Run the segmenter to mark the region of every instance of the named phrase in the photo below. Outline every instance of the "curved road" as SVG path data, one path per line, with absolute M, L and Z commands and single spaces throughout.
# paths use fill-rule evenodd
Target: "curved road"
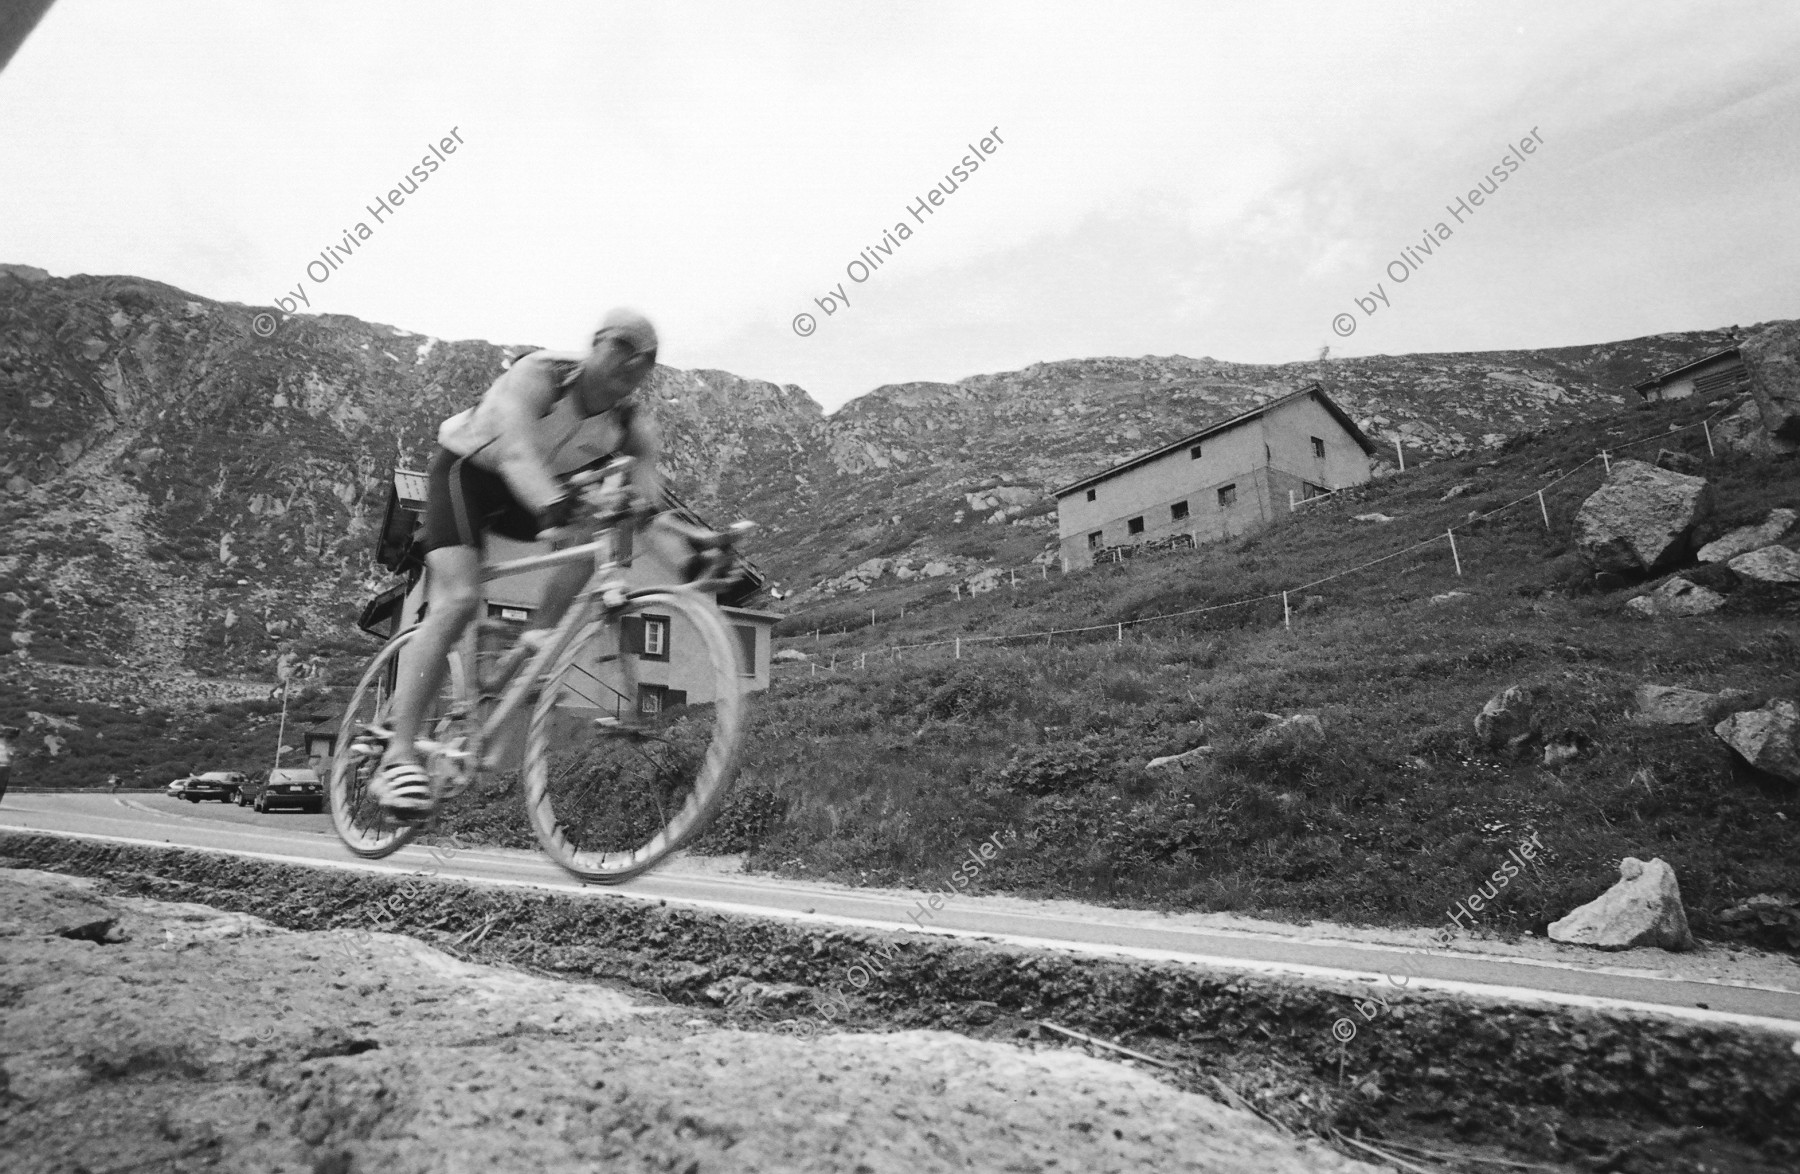
M 434 870 L 441 876 L 479 883 L 542 888 L 673 902 L 718 911 L 840 926 L 975 937 L 1018 945 L 1286 976 L 1336 984 L 1375 983 L 1390 974 L 1425 988 L 1520 1003 L 1550 1003 L 1726 1023 L 1800 1036 L 1800 990 L 1703 973 L 1723 968 L 1715 949 L 1700 966 L 1698 956 L 1656 954 L 1659 970 L 1627 970 L 1617 958 L 1535 943 L 1543 958 L 1476 953 L 1480 941 L 1448 951 L 1314 936 L 1303 928 L 1271 926 L 1267 931 L 1208 923 L 1235 919 L 1162 914 L 1003 897 L 951 896 L 933 911 L 922 892 L 855 888 L 735 872 L 703 859 L 679 861 L 652 875 L 608 890 L 579 884 L 535 852 L 483 848 L 460 850 L 441 862 L 420 847 L 409 847 L 383 862 L 356 859 L 335 838 L 326 815 L 270 814 L 211 803 L 192 805 L 155 794 L 10 793 L 0 805 L 0 827 L 152 845 L 173 845 L 325 867 L 384 872 Z M 1800 989 L 1800 968 L 1786 963 L 1788 987 Z

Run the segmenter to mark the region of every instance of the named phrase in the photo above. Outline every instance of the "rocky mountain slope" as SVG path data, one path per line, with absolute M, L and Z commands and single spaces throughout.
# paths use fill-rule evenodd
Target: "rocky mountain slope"
M 449 342 L 343 316 L 284 316 L 211 300 L 147 279 L 117 276 L 56 278 L 22 265 L 3 265 L 0 274 L 0 647 L 19 666 L 45 662 L 125 667 L 137 672 L 266 677 L 280 651 L 350 657 L 368 648 L 349 623 L 383 577 L 370 558 L 390 469 L 424 462 L 438 420 L 472 402 L 519 349 L 481 341 Z M 1383 444 L 1402 439 L 1412 460 L 1440 456 L 1619 407 L 1634 380 L 1731 343 L 1732 329 L 1551 350 L 1387 357 L 1263 366 L 1177 356 L 1068 360 L 956 382 L 885 385 L 829 416 L 801 389 L 710 370 L 659 368 L 645 395 L 667 438 L 672 484 L 705 515 L 763 522 L 755 554 L 783 595 L 859 588 L 872 577 L 862 563 L 910 575 L 1025 562 L 1043 552 L 1055 526 L 1049 488 L 1317 379 Z

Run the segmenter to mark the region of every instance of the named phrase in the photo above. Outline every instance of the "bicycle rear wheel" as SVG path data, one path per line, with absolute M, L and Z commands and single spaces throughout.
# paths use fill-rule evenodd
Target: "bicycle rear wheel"
M 357 855 L 373 859 L 388 856 L 410 841 L 422 825 L 395 820 L 386 813 L 368 792 L 388 743 L 394 690 L 402 654 L 417 630 L 412 628 L 394 638 L 371 660 L 342 715 L 327 790 L 327 798 L 335 830 L 347 847 Z M 429 707 L 421 723 L 420 736 L 431 737 L 446 721 L 451 686 L 449 680 Z
M 680 588 L 634 592 L 620 614 L 590 622 L 551 671 L 534 709 L 526 746 L 525 771 L 527 809 L 536 837 L 550 857 L 574 876 L 593 883 L 619 883 L 649 870 L 702 832 L 726 800 L 738 770 L 745 710 L 738 648 L 712 600 Z

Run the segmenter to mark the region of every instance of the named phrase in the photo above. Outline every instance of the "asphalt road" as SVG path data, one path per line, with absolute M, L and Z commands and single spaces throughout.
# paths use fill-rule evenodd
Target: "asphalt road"
M 1519 1003 L 1552 1003 L 1738 1024 L 1800 1036 L 1800 993 L 1764 984 L 1694 977 L 1693 956 L 1660 955 L 1662 973 L 1625 969 L 1610 955 L 1569 951 L 1574 960 L 1500 957 L 1460 948 L 1444 951 L 1318 937 L 1305 931 L 1263 932 L 1195 925 L 1196 918 L 1001 897 L 953 896 L 931 910 L 926 893 L 848 887 L 722 870 L 709 860 L 678 861 L 652 875 L 607 890 L 582 886 L 537 853 L 499 849 L 459 850 L 447 860 L 436 860 L 423 848 L 409 847 L 382 862 L 354 858 L 335 838 L 327 815 L 268 814 L 215 803 L 190 804 L 155 794 L 58 794 L 13 792 L 0 805 L 0 827 L 221 851 L 326 867 L 401 872 L 436 870 L 441 876 L 475 882 L 614 894 L 734 913 L 845 926 L 938 933 L 1098 955 L 1135 957 L 1338 983 L 1366 983 L 1405 978 L 1408 985 Z

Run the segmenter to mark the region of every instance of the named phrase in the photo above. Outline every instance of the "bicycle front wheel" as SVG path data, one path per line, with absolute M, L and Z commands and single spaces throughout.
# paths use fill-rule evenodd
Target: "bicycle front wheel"
M 532 828 L 544 850 L 569 873 L 591 883 L 618 883 L 644 873 L 700 834 L 722 806 L 736 777 L 743 735 L 744 704 L 739 649 L 712 600 L 680 588 L 634 592 L 621 613 L 589 623 L 552 670 L 536 704 L 528 734 L 525 763 L 526 799 Z

